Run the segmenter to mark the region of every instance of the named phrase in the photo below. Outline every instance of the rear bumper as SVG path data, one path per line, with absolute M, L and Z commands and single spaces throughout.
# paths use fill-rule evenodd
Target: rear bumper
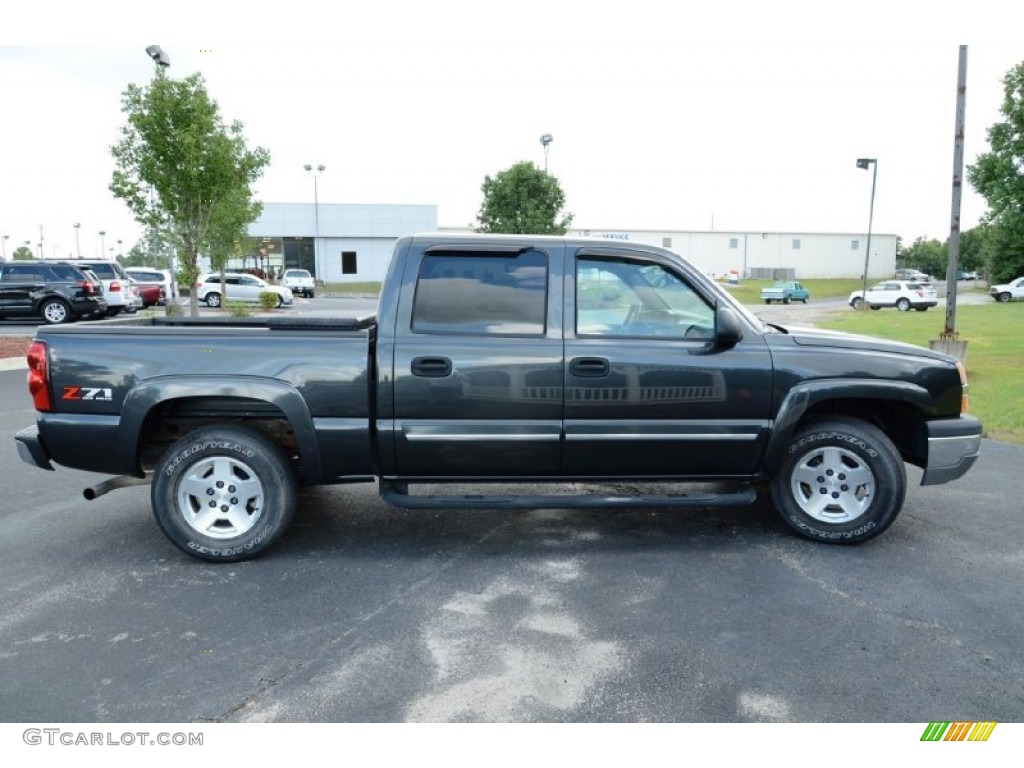
M 928 459 L 921 485 L 932 485 L 945 483 L 957 479 L 966 473 L 979 457 L 982 432 L 982 424 L 977 418 L 964 414 L 958 418 L 932 421 L 927 423 L 928 433 Z
M 37 426 L 32 426 L 19 431 L 15 436 L 19 455 L 23 461 L 39 468 L 54 471 L 54 467 L 50 462 L 49 458 L 40 438 Z

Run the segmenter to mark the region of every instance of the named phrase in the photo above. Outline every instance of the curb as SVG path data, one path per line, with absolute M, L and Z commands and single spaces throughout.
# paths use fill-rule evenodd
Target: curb
M 0 371 L 7 371 L 23 369 L 23 370 L 27 370 L 27 361 L 23 358 L 18 357 L 16 358 L 0 358 Z

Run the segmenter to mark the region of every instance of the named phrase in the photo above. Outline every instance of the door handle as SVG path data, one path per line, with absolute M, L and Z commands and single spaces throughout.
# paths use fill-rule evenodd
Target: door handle
M 610 371 L 609 360 L 602 358 L 576 358 L 571 360 L 569 368 L 570 372 L 573 376 L 589 378 L 595 378 L 608 376 Z
M 441 378 L 449 376 L 452 372 L 452 363 L 450 359 L 443 357 L 417 357 L 412 360 L 411 365 L 411 370 L 413 375 L 431 378 Z

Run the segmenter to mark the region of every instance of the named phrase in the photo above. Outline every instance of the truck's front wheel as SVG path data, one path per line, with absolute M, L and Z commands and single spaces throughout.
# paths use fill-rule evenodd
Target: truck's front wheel
M 232 426 L 212 426 L 197 430 L 183 437 L 165 453 L 156 469 L 152 486 L 152 505 L 158 525 L 173 543 L 189 555 L 205 561 L 230 562 L 252 558 L 271 546 L 286 530 L 293 516 L 297 502 L 295 479 L 284 454 L 276 444 L 254 429 Z
M 894 521 L 902 507 L 905 495 L 906 477 L 902 459 L 892 442 L 881 430 L 859 419 L 838 417 L 810 424 L 792 437 L 782 467 L 771 483 L 772 496 L 776 507 L 785 522 L 798 533 L 807 538 L 832 543 L 858 543 L 879 535 Z

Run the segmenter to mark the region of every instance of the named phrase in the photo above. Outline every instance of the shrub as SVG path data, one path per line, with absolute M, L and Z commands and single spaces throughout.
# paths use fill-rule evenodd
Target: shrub
M 249 317 L 251 314 L 245 302 L 234 300 L 226 303 L 230 315 L 234 317 Z
M 259 295 L 259 299 L 261 306 L 264 310 L 270 310 L 275 308 L 278 303 L 278 294 L 270 291 L 262 291 Z

